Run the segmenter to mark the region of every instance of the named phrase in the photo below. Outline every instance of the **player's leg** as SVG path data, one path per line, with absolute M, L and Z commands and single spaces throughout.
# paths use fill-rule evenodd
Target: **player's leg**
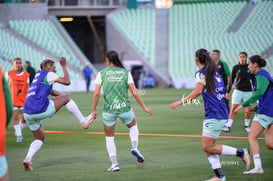
M 34 141 L 30 144 L 27 155 L 26 156 L 23 163 L 26 171 L 31 171 L 32 169 L 31 165 L 33 156 L 39 151 L 43 144 L 45 136 L 44 135 L 44 131 L 42 127 L 42 120 L 52 116 L 54 115 L 56 111 L 54 106 L 54 102 L 50 100 L 49 104 L 45 112 L 38 114 L 28 114 L 24 113 L 24 116 L 26 121 L 29 126 L 29 127 L 32 132 L 34 137 Z
M 85 129 L 87 129 L 92 122 L 92 115 L 90 114 L 89 116 L 85 117 L 83 116 L 76 103 L 71 99 L 70 94 L 71 93 L 66 93 L 62 95 L 54 98 L 52 100 L 54 103 L 54 105 L 56 112 L 63 106 L 65 105 L 68 111 L 70 111 L 76 118 L 83 127 Z
M 31 165 L 32 163 L 32 159 L 35 154 L 39 151 L 43 144 L 44 140 L 44 131 L 42 127 L 42 125 L 39 125 L 41 126 L 37 129 L 38 130 L 32 131 L 34 138 L 35 138 L 33 142 L 31 143 L 26 156 L 23 162 L 24 166 L 26 171 L 31 171 L 32 169 Z
M 118 171 L 120 170 L 119 165 L 117 159 L 116 147 L 114 139 L 114 135 L 115 127 L 116 125 L 114 121 L 114 124 L 110 124 L 109 122 L 105 122 L 104 120 L 104 129 L 105 133 L 106 147 L 110 161 L 111 161 L 111 165 L 108 171 L 112 171 L 113 172 Z
M 247 112 L 247 108 L 245 108 L 245 126 L 244 124 L 245 128 L 245 131 L 248 132 L 250 131 L 250 122 L 251 114 Z M 249 92 L 244 92 L 242 96 L 243 96 L 243 102 L 247 101 L 252 95 L 253 94 L 252 91 L 247 91 Z
M 264 131 L 264 127 L 256 120 L 258 119 L 254 117 L 253 121 L 251 125 L 250 131 L 248 135 L 248 139 L 250 146 L 251 151 L 252 153 L 254 164 L 254 169 L 253 169 L 249 171 L 244 172 L 244 174 L 262 174 L 263 172 L 261 160 L 259 152 L 259 147 L 258 138 L 260 134 Z
M 265 133 L 265 144 L 267 148 L 273 150 L 273 136 L 272 138 L 273 132 L 273 124 L 270 124 L 266 130 Z
M 229 114 L 229 118 L 227 122 L 222 130 L 225 132 L 230 132 L 231 131 L 231 127 L 233 123 L 234 117 L 234 112 L 233 112 L 238 106 L 238 104 L 232 104 L 230 113 Z
M 131 144 L 131 153 L 136 159 L 139 163 L 143 163 L 144 161 L 144 157 L 140 152 L 138 149 L 139 136 L 139 132 L 135 116 L 133 110 L 131 109 L 130 111 L 123 113 L 118 116 L 122 121 L 129 129 Z
M 26 124 L 26 122 L 24 118 L 23 111 L 23 107 L 20 107 L 20 118 L 21 116 L 19 123 L 21 128 L 21 132 L 23 130 Z
M 15 133 L 17 137 L 16 142 L 22 142 L 23 138 L 21 128 L 19 122 L 19 111 L 18 106 L 14 106 L 13 109 L 13 116 L 12 114 L 14 129 L 15 129 Z

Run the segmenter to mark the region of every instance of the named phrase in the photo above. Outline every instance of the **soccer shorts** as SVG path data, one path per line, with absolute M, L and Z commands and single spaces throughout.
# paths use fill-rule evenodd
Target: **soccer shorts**
M 253 121 L 258 121 L 262 127 L 266 129 L 266 127 L 267 129 L 269 125 L 273 124 L 273 117 L 267 116 L 263 114 L 256 114 L 253 119 Z
M 223 127 L 224 127 L 227 122 L 227 119 L 207 119 L 203 121 L 203 129 L 202 136 L 213 138 L 217 139 L 219 136 L 221 132 Z
M 233 91 L 232 98 L 232 104 L 239 104 L 237 105 L 241 104 L 242 101 L 245 101 L 251 97 L 253 93 L 251 92 L 253 91 L 241 91 L 236 89 Z
M 34 131 L 38 130 L 41 124 L 43 119 L 51 117 L 55 114 L 56 110 L 55 109 L 54 103 L 51 99 L 49 102 L 49 104 L 46 111 L 42 113 L 36 114 L 30 114 L 24 113 L 24 117 L 29 126 L 29 128 L 33 131 Z
M 105 125 L 111 127 L 109 126 L 113 126 L 116 122 L 116 119 L 119 118 L 120 118 L 123 123 L 123 124 L 127 125 L 131 123 L 133 120 L 135 115 L 134 114 L 133 110 L 132 109 L 129 111 L 124 113 L 116 114 L 112 114 L 103 112 L 102 117 L 103 115 L 103 121 Z
M 5 156 L 0 156 L 0 178 L 5 177 L 3 176 L 7 173 L 8 169 L 7 161 Z
M 23 110 L 24 107 L 22 106 L 17 106 L 13 105 L 13 110 Z

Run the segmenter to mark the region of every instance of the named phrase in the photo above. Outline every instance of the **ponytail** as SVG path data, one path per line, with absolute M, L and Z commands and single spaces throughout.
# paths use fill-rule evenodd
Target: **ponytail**
M 200 72 L 205 74 L 206 87 L 207 91 L 209 94 L 213 94 L 215 88 L 215 84 L 214 81 L 217 70 L 217 66 L 216 65 L 209 55 L 209 52 L 205 49 L 198 49 L 195 54 L 195 55 L 198 59 L 201 64 L 204 65 L 204 66 Z
M 121 62 L 119 58 L 118 53 L 116 51 L 110 50 L 112 51 L 107 52 L 106 57 L 108 58 L 109 62 L 113 63 L 114 65 L 118 67 L 122 68 L 126 69 L 125 68 Z
M 252 56 L 248 59 L 253 63 L 257 63 L 258 67 L 260 67 L 261 68 L 266 66 L 266 62 L 265 58 L 258 55 L 253 55 L 255 56 Z

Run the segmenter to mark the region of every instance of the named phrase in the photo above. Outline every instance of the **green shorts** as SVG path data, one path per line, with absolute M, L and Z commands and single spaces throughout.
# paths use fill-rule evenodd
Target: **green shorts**
M 203 121 L 203 129 L 202 136 L 213 138 L 217 139 L 219 136 L 221 132 L 223 127 L 224 127 L 227 122 L 227 119 L 207 119 Z
M 273 124 L 273 117 L 270 117 L 263 114 L 256 114 L 253 119 L 253 121 L 258 121 L 262 127 L 266 129 L 266 127 L 267 129 L 269 125 Z
M 103 118 L 103 121 L 106 126 L 112 126 L 116 123 L 116 119 L 119 118 L 120 118 L 123 123 L 123 124 L 127 125 L 131 123 L 133 120 L 135 115 L 134 114 L 134 113 L 132 109 L 129 111 L 124 113 L 116 114 L 112 114 L 103 112 L 102 114 Z
M 242 103 L 240 102 L 243 102 L 249 99 L 252 95 L 253 94 L 252 91 L 244 91 L 236 90 L 236 88 L 233 92 L 232 97 L 232 104 L 238 104 L 238 105 Z
M 7 173 L 8 169 L 7 161 L 5 156 L 0 156 L 0 179 L 3 177 L 5 177 L 3 176 Z
M 24 117 L 29 126 L 29 128 L 33 131 L 35 131 L 39 129 L 43 119 L 51 117 L 55 114 L 56 111 L 54 106 L 54 102 L 51 100 L 50 99 L 49 104 L 46 111 L 42 113 L 36 114 L 30 114 L 24 113 Z

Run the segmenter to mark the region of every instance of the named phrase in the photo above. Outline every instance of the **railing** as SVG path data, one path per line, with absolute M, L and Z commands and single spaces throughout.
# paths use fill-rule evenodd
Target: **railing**
M 0 0 L 0 3 L 47 3 L 49 7 L 50 6 L 52 7 L 56 6 L 58 7 L 77 6 L 81 7 L 82 6 L 103 7 L 106 7 L 111 6 L 109 7 L 116 6 L 127 5 L 128 1 L 129 0 Z
M 125 5 L 127 4 L 127 0 L 48 0 L 48 6 L 96 6 L 94 7 L 100 6 L 104 7 L 111 6 L 118 6 Z

